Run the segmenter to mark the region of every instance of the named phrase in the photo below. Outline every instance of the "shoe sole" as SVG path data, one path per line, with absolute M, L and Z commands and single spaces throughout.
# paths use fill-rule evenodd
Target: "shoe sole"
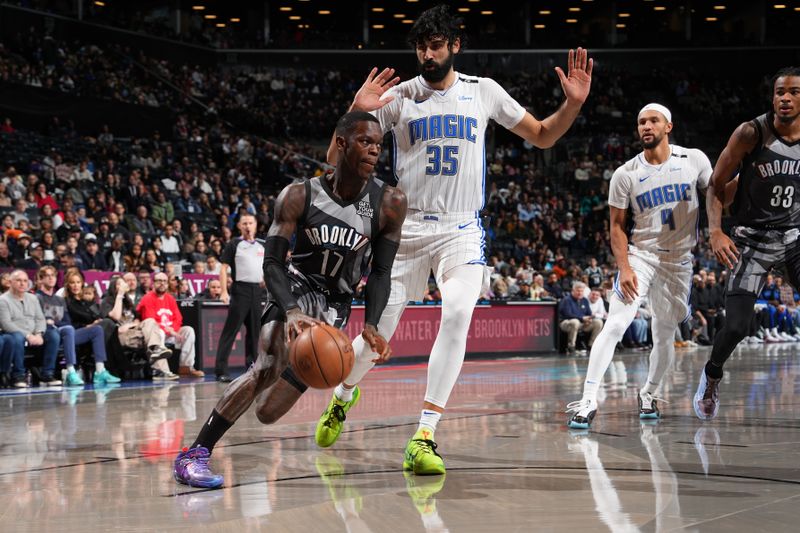
M 196 482 L 194 483 L 188 482 L 180 478 L 177 473 L 173 473 L 175 481 L 180 484 L 196 488 L 219 488 L 224 484 L 224 480 L 219 483 L 208 483 Z
M 641 419 L 650 420 L 655 419 L 659 419 L 661 418 L 660 413 L 656 412 L 652 413 L 644 413 L 640 412 L 639 417 Z
M 693 408 L 696 415 L 700 420 L 708 421 L 713 419 L 716 417 L 716 413 L 710 415 L 706 415 L 699 405 L 700 402 L 702 402 L 702 394 L 696 393 L 693 398 Z
M 590 429 L 591 423 L 592 423 L 597 411 L 596 410 L 589 413 L 587 417 L 588 422 L 582 423 L 584 422 L 577 422 L 571 419 L 568 422 L 568 427 L 572 429 Z

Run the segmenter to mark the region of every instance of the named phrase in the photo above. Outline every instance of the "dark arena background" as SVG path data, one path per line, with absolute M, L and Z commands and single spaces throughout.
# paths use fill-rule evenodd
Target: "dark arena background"
M 372 68 L 393 67 L 402 82 L 420 74 L 407 34 L 421 14 L 438 4 L 425 0 L 140 0 L 22 0 L 0 3 L 0 292 L 0 472 L 0 529 L 7 531 L 165 531 L 170 530 L 331 532 L 642 531 L 794 531 L 800 497 L 800 420 L 800 296 L 790 271 L 768 264 L 745 332 L 726 329 L 726 283 L 732 271 L 713 253 L 703 191 L 690 264 L 689 318 L 674 328 L 674 358 L 652 397 L 661 411 L 652 417 L 640 405 L 652 358 L 653 319 L 661 304 L 644 299 L 596 390 L 596 417 L 578 429 L 566 405 L 581 399 L 593 336 L 581 332 L 572 345 L 565 325 L 573 292 L 594 306 L 586 324 L 606 321 L 610 302 L 620 294 L 618 262 L 612 254 L 609 191 L 615 170 L 643 152 L 637 125 L 640 108 L 653 101 L 669 108 L 673 125 L 669 143 L 703 151 L 714 167 L 737 126 L 773 110 L 773 76 L 782 68 L 800 65 L 800 0 L 591 0 L 447 1 L 465 40 L 454 61 L 457 73 L 492 78 L 539 121 L 559 111 L 566 99 L 554 67 L 567 70 L 568 50 L 584 47 L 593 61 L 590 92 L 569 130 L 549 148 L 539 149 L 493 121 L 487 125 L 483 169 L 460 169 L 482 177 L 485 204 L 477 215 L 488 273 L 467 332 L 466 358 L 435 437 L 447 474 L 417 475 L 403 468 L 405 447 L 416 429 L 429 379 L 428 361 L 442 321 L 442 289 L 432 271 L 422 300 L 410 302 L 390 342 L 394 356 L 368 373 L 336 444 L 326 449 L 315 444 L 315 425 L 331 399 L 331 390 L 309 390 L 280 420 L 266 420 L 250 407 L 217 443 L 207 467 L 225 479 L 218 489 L 176 483 L 176 455 L 211 425 L 210 415 L 233 378 L 246 379 L 246 327 L 238 332 L 224 373 L 214 365 L 225 322 L 237 300 L 221 301 L 220 271 L 243 214 L 255 215 L 255 238 L 265 239 L 275 216 L 278 193 L 289 184 L 326 175 L 330 136 Z M 163 332 L 166 359 L 151 359 L 152 348 L 130 348 L 113 306 L 127 298 L 136 303 L 164 281 L 191 338 Z M 79 344 L 74 362 L 58 317 L 45 319 L 59 349 L 50 364 L 52 344 L 40 348 L 23 324 L 36 313 L 18 302 L 43 283 L 42 314 L 50 313 L 49 292 L 63 288 L 74 326 L 95 324 L 108 357 L 103 365 L 95 344 Z M 785 127 L 799 134 L 777 135 L 789 180 L 772 207 L 794 209 L 800 136 L 800 86 L 788 90 Z M 741 337 L 718 384 L 719 415 L 700 420 L 695 397 L 712 349 L 726 335 Z M 387 133 L 373 173 L 393 185 L 403 147 Z M 355 340 L 365 328 L 365 277 L 355 290 L 347 334 Z M 722 231 L 733 234 L 733 216 L 745 192 L 723 211 Z M 800 229 L 794 224 L 771 238 L 792 244 Z M 81 301 L 95 315 L 81 323 L 71 309 Z M 130 293 L 115 300 L 117 277 L 126 274 Z M 267 303 L 270 277 L 258 293 L 259 310 Z M 55 287 L 47 286 L 47 265 L 56 272 Z

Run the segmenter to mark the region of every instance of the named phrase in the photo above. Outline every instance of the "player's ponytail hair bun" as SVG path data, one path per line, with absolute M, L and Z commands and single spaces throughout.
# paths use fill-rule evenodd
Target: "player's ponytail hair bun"
M 449 6 L 441 4 L 423 12 L 415 21 L 406 40 L 413 49 L 420 43 L 435 37 L 442 37 L 446 39 L 451 47 L 455 39 L 459 39 L 462 50 L 466 44 L 466 35 L 461 28 L 463 24 L 463 18 L 454 15 L 450 10 Z

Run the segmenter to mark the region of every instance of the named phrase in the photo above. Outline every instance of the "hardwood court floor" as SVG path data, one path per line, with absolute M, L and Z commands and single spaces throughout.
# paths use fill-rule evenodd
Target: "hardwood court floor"
M 159 531 L 163 530 L 336 532 L 347 531 L 796 531 L 800 494 L 799 442 L 800 343 L 737 350 L 729 365 L 721 391 L 722 405 L 719 418 L 708 424 L 695 419 L 689 403 L 708 349 L 680 350 L 665 392 L 664 418 L 655 424 L 641 424 L 636 413 L 636 389 L 645 377 L 647 353 L 618 354 L 602 390 L 600 411 L 590 432 L 570 432 L 565 425 L 564 404 L 579 397 L 587 358 L 544 357 L 467 363 L 436 436 L 448 468 L 447 478 L 405 477 L 401 471 L 402 449 L 414 430 L 425 385 L 425 366 L 392 366 L 372 372 L 364 382 L 361 402 L 348 416 L 345 432 L 333 449 L 319 450 L 312 441 L 315 421 L 329 399 L 329 392 L 312 390 L 280 424 L 262 427 L 251 412 L 244 416 L 216 448 L 211 465 L 227 479 L 222 490 L 206 491 L 175 484 L 170 467 L 177 448 L 191 442 L 224 387 L 215 383 L 134 384 L 114 389 L 0 394 L 0 522 L 2 531 Z

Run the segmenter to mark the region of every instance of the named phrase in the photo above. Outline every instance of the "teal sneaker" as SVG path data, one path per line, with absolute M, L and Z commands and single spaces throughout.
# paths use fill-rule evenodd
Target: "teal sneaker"
M 408 442 L 405 449 L 403 467 L 403 471 L 413 471 L 414 474 L 421 475 L 436 475 L 445 474 L 445 466 L 442 458 L 436 451 L 437 445 L 433 439 L 433 432 L 425 428 L 420 428 Z
M 99 385 L 120 383 L 121 379 L 113 375 L 106 369 L 105 369 L 100 372 L 95 372 L 93 382 L 95 385 Z
M 66 372 L 64 386 L 69 387 L 76 387 L 83 386 L 84 382 L 76 371 Z
M 316 427 L 315 436 L 316 445 L 325 448 L 332 446 L 337 440 L 342 430 L 344 421 L 346 420 L 346 413 L 354 406 L 358 403 L 360 396 L 360 390 L 357 385 L 353 390 L 353 396 L 351 400 L 346 402 L 338 399 L 334 393 L 328 406 L 321 416 Z

